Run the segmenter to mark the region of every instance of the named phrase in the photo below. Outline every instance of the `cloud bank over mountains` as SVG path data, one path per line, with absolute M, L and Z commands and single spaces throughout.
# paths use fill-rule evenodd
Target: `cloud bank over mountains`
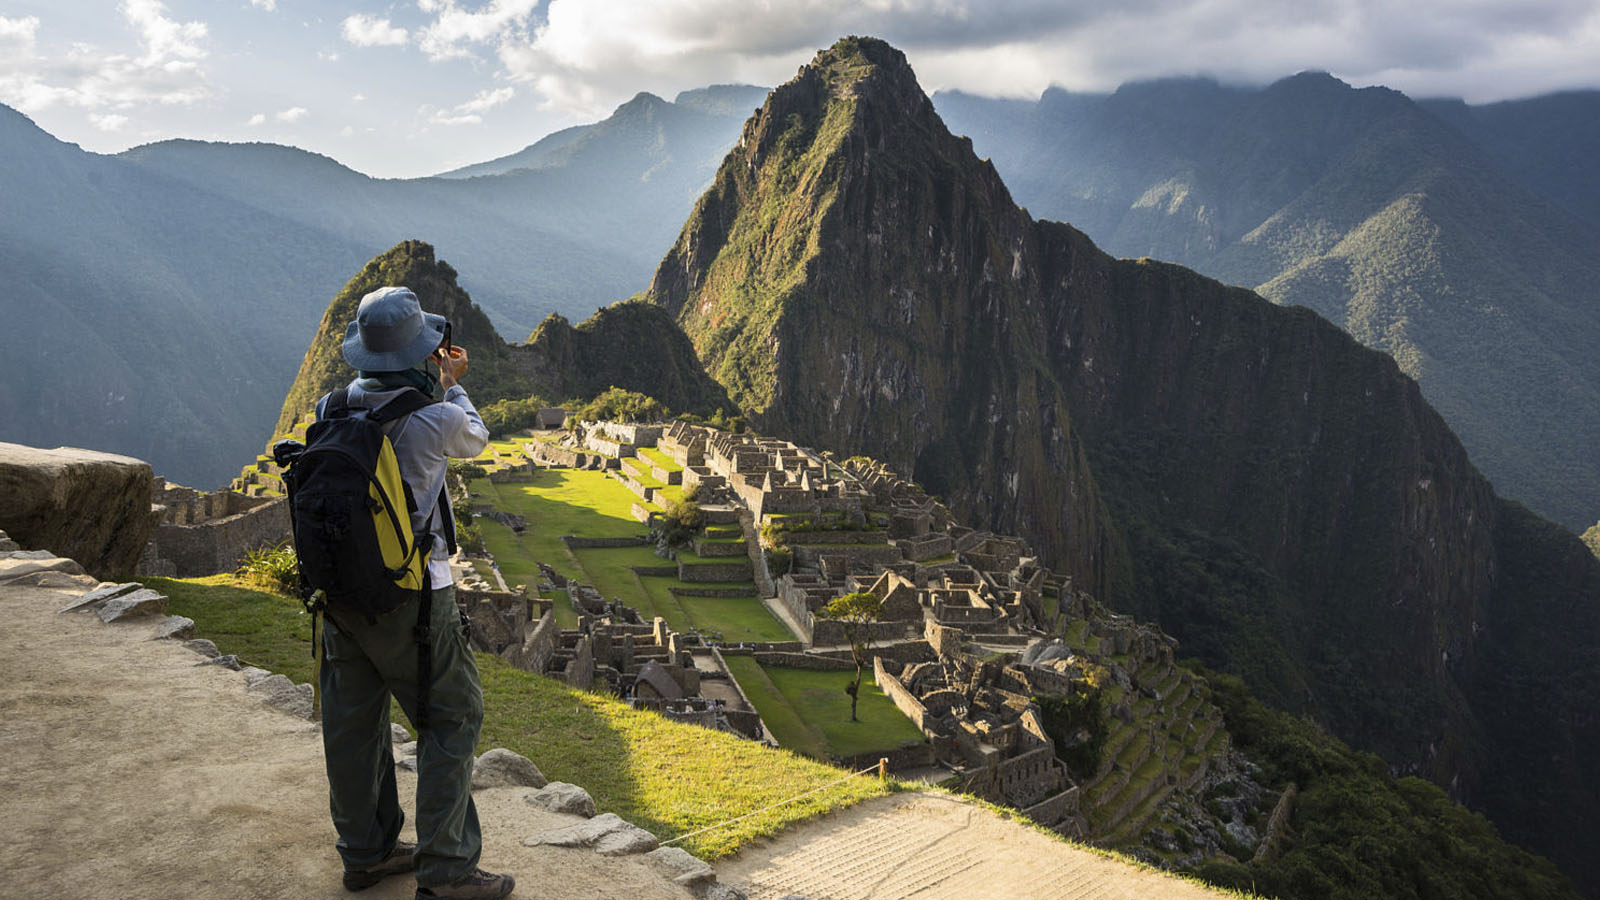
M 1378 5 L 1367 0 L 1280 3 L 1269 0 L 1135 0 L 1115 5 L 1076 0 L 621 0 L 413 0 L 393 3 L 262 0 L 220 6 L 193 0 L 122 0 L 110 16 L 98 2 L 17 0 L 0 17 L 0 101 L 27 112 L 51 132 L 100 152 L 167 137 L 278 141 L 327 153 L 374 175 L 419 175 L 512 151 L 553 130 L 598 119 L 641 90 L 664 96 L 713 83 L 778 84 L 820 48 L 847 34 L 879 35 L 905 50 L 926 89 L 1034 98 L 1052 84 L 1080 91 L 1108 91 L 1127 81 L 1203 74 L 1229 82 L 1263 84 L 1305 69 L 1325 70 L 1355 85 L 1384 84 L 1418 97 L 1448 95 L 1483 102 L 1579 87 L 1600 87 L 1600 6 L 1588 0 L 1469 3 L 1447 0 Z M 298 108 L 311 115 L 281 119 L 272 111 Z

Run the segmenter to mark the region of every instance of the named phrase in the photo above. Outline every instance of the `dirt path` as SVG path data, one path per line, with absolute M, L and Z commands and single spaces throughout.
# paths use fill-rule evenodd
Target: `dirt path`
M 145 898 L 345 898 L 328 815 L 319 736 L 312 725 L 265 707 L 246 693 L 243 676 L 219 667 L 196 665 L 200 657 L 173 641 L 149 641 L 154 619 L 104 625 L 91 613 L 59 614 L 58 609 L 88 588 L 51 589 L 0 584 L 0 815 L 6 836 L 0 843 L 0 870 L 7 880 L 2 896 Z M 863 804 L 795 828 L 716 867 L 722 882 L 745 887 L 756 900 L 799 894 L 815 900 L 875 900 L 879 898 L 1216 898 L 1193 885 L 1075 850 L 987 811 L 937 795 L 905 793 Z M 484 867 L 517 875 L 517 897 L 553 900 L 682 900 L 690 896 L 640 857 L 602 857 L 586 850 L 520 846 L 524 837 L 577 821 L 527 806 L 522 788 L 500 788 L 475 794 L 485 830 Z M 397 877 L 361 895 L 379 900 L 411 897 L 415 885 Z M 400 772 L 402 798 L 414 794 L 414 775 Z
M 345 898 L 328 815 L 319 736 L 312 725 L 269 709 L 246 694 L 243 676 L 219 667 L 196 667 L 200 657 L 172 641 L 149 642 L 154 620 L 104 626 L 92 613 L 58 615 L 57 609 L 86 590 L 0 587 L 0 811 L 6 837 L 0 847 L 3 896 L 123 898 Z M 691 896 L 639 858 L 604 858 L 586 850 L 520 846 L 523 837 L 577 821 L 532 808 L 521 800 L 526 788 L 498 788 L 475 793 L 485 833 L 484 867 L 517 875 L 517 897 L 683 900 Z M 395 877 L 360 896 L 383 900 L 412 897 L 415 884 Z M 401 771 L 401 795 L 409 812 L 416 778 Z

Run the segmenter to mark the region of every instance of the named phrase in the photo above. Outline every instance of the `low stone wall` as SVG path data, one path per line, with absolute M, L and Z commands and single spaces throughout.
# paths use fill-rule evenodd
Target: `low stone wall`
M 589 454 L 556 444 L 542 441 L 529 442 L 530 453 L 535 459 L 551 465 L 580 469 L 587 469 L 593 467 L 593 461 Z
M 689 564 L 680 562 L 677 569 L 678 578 L 682 581 L 692 583 L 742 581 L 752 578 L 751 563 L 746 559 L 737 562 L 710 564 Z
M 744 588 L 714 588 L 708 587 L 702 588 L 694 587 L 669 586 L 668 590 L 673 595 L 679 597 L 726 598 L 741 598 L 750 596 L 751 592 Z M 667 574 L 676 575 L 676 569 L 671 569 Z
M 887 545 L 833 544 L 821 546 L 812 546 L 789 544 L 789 549 L 793 550 L 797 565 L 816 567 L 820 565 L 820 557 L 824 555 L 841 557 L 851 561 L 874 565 L 886 566 L 901 562 L 904 558 L 899 546 Z
M 1035 822 L 1046 825 L 1052 825 L 1072 815 L 1076 815 L 1079 809 L 1079 788 L 1074 786 L 1035 805 L 1024 809 L 1023 813 Z
M 782 542 L 806 545 L 833 544 L 862 544 L 885 545 L 886 532 L 878 530 L 796 530 L 782 532 Z
M 648 577 L 658 576 L 663 577 L 676 577 L 679 571 L 677 566 L 664 563 L 660 566 L 634 566 L 629 568 L 637 575 Z
M 534 475 L 530 468 L 523 466 L 514 468 L 502 469 L 491 471 L 488 476 L 491 483 L 523 483 L 532 482 Z
M 835 763 L 851 771 L 860 771 L 878 765 L 880 759 L 887 759 L 887 769 L 891 772 L 919 769 L 934 765 L 937 760 L 933 744 L 924 741 L 889 750 L 875 751 L 836 758 Z
M 853 662 L 847 659 L 841 659 L 829 656 L 801 653 L 759 651 L 754 654 L 756 661 L 765 666 L 770 665 L 791 668 L 824 671 L 853 671 L 855 667 Z
M 614 548 L 649 545 L 648 539 L 642 536 L 629 537 L 592 538 L 567 535 L 560 538 L 569 550 L 608 548 Z
M 712 473 L 710 469 L 700 466 L 686 467 L 682 475 L 682 484 L 686 490 L 697 485 L 704 490 L 718 489 L 726 486 L 726 479 L 722 476 Z
M 813 616 L 812 625 L 812 643 L 816 645 L 829 646 L 849 643 L 844 630 L 844 622 Z M 882 622 L 868 623 L 872 641 L 893 641 L 905 638 L 915 633 L 923 624 L 919 621 L 908 621 L 904 622 Z
M 736 542 L 711 540 L 701 537 L 696 537 L 694 543 L 694 555 L 704 558 L 744 557 L 748 555 L 748 550 L 746 542 L 742 540 Z

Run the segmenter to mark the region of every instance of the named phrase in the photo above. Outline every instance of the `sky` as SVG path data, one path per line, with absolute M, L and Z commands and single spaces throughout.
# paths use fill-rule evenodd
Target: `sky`
M 0 99 L 59 138 L 103 154 L 167 138 L 285 143 L 321 153 L 376 177 L 418 177 L 509 154 L 562 127 L 596 121 L 642 90 L 670 99 L 682 90 L 718 83 L 779 84 L 841 35 L 879 36 L 904 51 L 926 90 L 955 89 L 994 96 L 1035 97 L 1052 85 L 1076 91 L 1109 91 L 1132 79 L 1201 75 L 1236 84 L 1263 84 L 1305 70 L 1325 70 L 1356 86 L 1382 84 L 1418 97 L 1455 96 L 1478 104 L 1574 88 L 1600 88 L 1600 0 L 993 0 L 411 0 L 385 3 L 320 0 L 0 0 Z

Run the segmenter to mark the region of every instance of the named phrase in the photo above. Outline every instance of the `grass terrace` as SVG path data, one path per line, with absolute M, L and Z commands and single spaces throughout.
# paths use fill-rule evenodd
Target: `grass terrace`
M 606 598 L 619 598 L 647 618 L 662 616 L 674 630 L 721 633 L 726 641 L 789 641 L 795 637 L 760 601 L 753 582 L 686 584 L 676 577 L 677 561 L 657 557 L 652 546 L 568 549 L 561 536 L 602 537 L 645 536 L 647 528 L 632 517 L 631 506 L 639 499 L 618 481 L 594 470 L 535 469 L 532 482 L 494 484 L 486 479 L 474 480 L 470 486 L 475 501 L 523 517 L 528 525 L 521 536 L 486 516 L 477 520 L 507 585 L 538 584 L 537 562 L 545 562 L 568 577 L 590 583 Z M 739 597 L 675 597 L 672 587 L 734 589 L 742 591 Z M 731 560 L 698 557 L 687 546 L 679 551 L 679 559 L 686 565 L 721 565 Z M 567 628 L 576 627 L 577 615 L 566 601 L 555 604 L 558 623 Z M 744 540 L 738 526 L 716 526 L 716 540 L 732 543 Z M 638 570 L 672 570 L 672 575 L 638 574 Z
M 850 722 L 850 699 L 843 689 L 854 678 L 851 672 L 761 666 L 752 656 L 727 656 L 727 664 L 781 746 L 818 758 L 855 755 L 896 749 L 906 743 L 923 741 L 923 735 L 869 677 L 863 679 L 859 699 L 857 722 Z
M 730 735 L 670 721 L 654 713 L 633 710 L 618 700 L 569 688 L 558 681 L 516 670 L 490 654 L 476 654 L 483 685 L 485 717 L 478 753 L 501 746 L 533 759 L 548 778 L 579 784 L 592 794 L 600 811 L 613 812 L 665 839 L 758 810 L 836 780 L 846 774 L 839 769 Z M 280 672 L 300 684 L 311 680 L 310 621 L 295 599 L 247 587 L 227 576 L 181 580 L 147 578 L 145 583 L 171 597 L 170 612 L 194 618 L 199 635 L 254 665 Z M 715 859 L 791 825 L 894 789 L 866 776 L 691 839 L 681 846 L 702 858 Z

